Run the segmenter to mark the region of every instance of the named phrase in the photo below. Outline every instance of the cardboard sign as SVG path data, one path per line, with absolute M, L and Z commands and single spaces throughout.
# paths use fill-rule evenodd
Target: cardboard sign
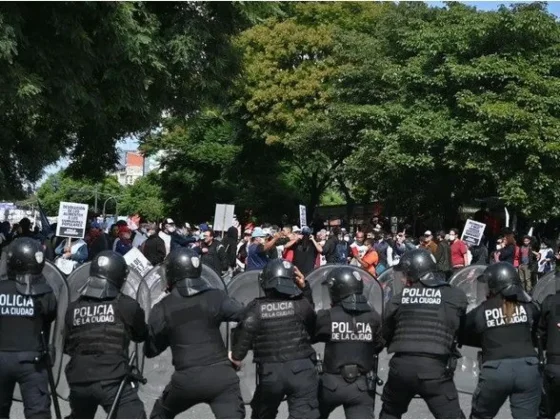
M 475 220 L 467 219 L 461 238 L 465 243 L 473 245 L 479 245 L 484 233 L 485 228 L 486 224 L 474 221 Z
M 88 205 L 86 204 L 64 202 L 60 202 L 59 210 L 57 220 L 57 228 L 56 235 L 60 237 L 75 238 L 84 238 L 85 234 L 88 211 Z
M 299 214 L 300 224 L 300 228 L 302 228 L 305 226 L 307 226 L 306 207 L 303 205 L 299 205 Z
M 147 259 L 142 253 L 141 251 L 136 248 L 133 248 L 125 254 L 124 258 L 128 266 L 135 269 L 143 278 L 153 267 Z
M 234 205 L 220 204 L 216 204 L 214 220 L 213 231 L 224 232 L 234 225 L 234 215 L 235 207 Z

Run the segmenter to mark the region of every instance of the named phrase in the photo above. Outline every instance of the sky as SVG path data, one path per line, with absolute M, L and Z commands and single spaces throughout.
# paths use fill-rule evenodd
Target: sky
M 517 3 L 532 3 L 529 1 L 505 2 L 484 1 L 463 1 L 464 4 L 475 7 L 480 10 L 486 11 L 497 10 L 502 4 L 508 6 Z M 48 166 L 45 170 L 45 174 L 41 180 L 37 184 L 38 186 L 42 184 L 50 174 L 55 173 L 68 166 L 69 162 L 66 158 L 60 159 L 60 161 L 53 165 Z M 138 142 L 133 138 L 125 138 L 118 146 L 125 150 L 135 150 L 138 146 Z M 558 18 L 560 17 L 560 2 L 548 2 L 548 11 Z M 445 3 L 441 1 L 427 1 L 428 4 L 435 7 L 444 7 Z

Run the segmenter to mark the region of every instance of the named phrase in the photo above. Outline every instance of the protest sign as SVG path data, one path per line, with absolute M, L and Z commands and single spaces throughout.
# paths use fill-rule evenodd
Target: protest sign
M 85 234 L 88 211 L 88 205 L 86 204 L 63 202 L 60 203 L 57 221 L 57 228 L 56 235 L 60 237 L 75 238 L 84 238 Z
M 299 205 L 299 211 L 300 227 L 303 228 L 303 226 L 307 226 L 306 207 L 303 205 Z
M 233 226 L 234 220 L 234 213 L 235 207 L 234 205 L 220 204 L 216 204 L 213 228 L 214 231 L 223 232 L 227 231 L 231 227 Z
M 486 224 L 474 221 L 475 220 L 467 219 L 461 238 L 465 243 L 473 245 L 479 245 L 485 230 Z
M 125 254 L 124 258 L 128 266 L 135 269 L 143 278 L 153 267 L 147 259 L 142 253 L 141 251 L 136 248 L 133 248 Z

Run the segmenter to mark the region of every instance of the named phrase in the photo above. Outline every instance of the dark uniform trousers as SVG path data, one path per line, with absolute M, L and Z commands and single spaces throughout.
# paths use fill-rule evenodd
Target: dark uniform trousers
M 512 418 L 536 418 L 541 398 L 541 375 L 538 368 L 538 360 L 535 356 L 526 358 L 485 361 L 480 371 L 478 386 L 473 395 L 471 418 L 494 418 L 509 395 Z
M 349 383 L 340 375 L 326 373 L 321 375 L 319 397 L 320 417 L 325 419 L 329 417 L 330 413 L 339 406 L 343 406 L 345 413 L 345 418 L 350 419 L 365 418 L 370 419 L 374 419 L 374 395 L 373 391 L 368 391 L 365 375 L 358 377 L 353 383 Z
M 383 389 L 382 399 L 383 403 L 380 418 L 400 418 L 407 410 L 412 399 L 417 395 L 423 398 L 432 414 L 436 418 L 465 418 L 459 404 L 458 393 L 454 383 L 452 375 L 448 375 L 446 371 L 446 362 L 435 358 L 411 355 L 396 355 L 390 360 L 388 380 Z
M 206 366 L 194 367 L 174 372 L 169 384 L 164 390 L 162 395 L 155 404 L 150 418 L 170 419 L 200 403 L 208 403 L 215 417 L 219 419 L 231 418 L 238 419 L 245 418 L 245 407 L 242 399 L 238 377 L 230 362 Z
M 545 393 L 542 397 L 541 406 L 539 412 L 539 418 L 555 418 L 560 411 L 560 364 L 546 364 L 544 371 L 544 387 Z
M 276 418 L 279 406 L 286 395 L 287 397 L 289 418 L 299 418 L 314 419 L 319 418 L 318 387 L 318 377 L 314 363 L 309 358 L 280 363 L 265 363 L 258 365 L 257 369 L 259 380 L 251 405 L 253 419 L 267 419 Z
M 69 401 L 72 412 L 69 418 L 76 418 L 81 419 L 86 418 L 93 419 L 100 404 L 108 414 L 116 396 L 121 381 L 109 380 L 80 384 L 72 384 L 70 387 L 70 396 Z M 124 388 L 115 413 L 115 418 L 146 419 L 146 414 L 143 403 L 139 398 L 137 392 L 137 388 L 132 388 L 129 381 Z
M 21 361 L 21 355 L 17 352 L 0 352 L 0 418 L 9 418 L 15 384 L 19 384 L 23 401 L 25 417 L 29 419 L 51 419 L 51 401 L 48 386 L 48 376 L 46 368 L 44 364 L 38 364 L 27 361 Z

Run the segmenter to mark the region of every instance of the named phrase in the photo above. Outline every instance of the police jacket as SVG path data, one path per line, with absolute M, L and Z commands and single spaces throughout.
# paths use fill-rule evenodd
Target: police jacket
M 32 361 L 41 354 L 42 346 L 41 331 L 45 331 L 47 342 L 50 329 L 50 325 L 56 317 L 57 309 L 57 302 L 54 293 L 31 296 L 23 295 L 17 291 L 15 281 L 3 280 L 0 284 L 0 351 L 15 352 L 22 352 L 22 361 Z
M 201 253 L 201 262 L 206 265 L 214 269 L 219 275 L 228 268 L 228 263 L 225 248 L 219 241 L 213 240 L 212 244 L 209 245 L 205 244 L 201 244 L 201 249 L 205 249 L 209 250 L 205 253 Z
M 338 374 L 344 365 L 357 365 L 362 373 L 367 373 L 373 369 L 374 354 L 378 353 L 384 348 L 381 327 L 381 318 L 375 311 L 361 312 L 348 312 L 339 304 L 330 309 L 318 311 L 317 317 L 314 342 L 326 342 L 324 353 L 324 372 Z
M 220 330 L 220 325 L 224 322 L 232 321 L 236 322 L 240 321 L 244 309 L 243 305 L 228 297 L 224 291 L 218 290 L 209 290 L 190 297 L 183 297 L 175 288 L 168 295 L 155 305 L 150 314 L 149 321 L 149 337 L 144 346 L 145 355 L 149 358 L 154 358 L 171 346 L 173 365 L 177 371 L 194 367 L 205 366 L 228 361 L 228 356 Z
M 542 348 L 546 351 L 547 363 L 552 364 L 560 364 L 560 312 L 556 309 L 560 304 L 560 293 L 555 293 L 557 294 L 547 296 L 541 306 L 541 314 L 538 326 L 538 335 L 541 341 Z
M 388 347 L 388 353 L 407 353 L 421 355 L 446 356 L 452 353 L 453 345 L 465 315 L 468 302 L 465 293 L 456 287 L 446 284 L 436 287 L 428 287 L 418 282 L 409 287 L 404 287 L 403 291 L 391 299 L 386 308 L 383 326 L 383 335 Z
M 65 318 L 66 330 L 66 339 L 64 352 L 72 358 L 66 368 L 66 375 L 69 383 L 79 383 L 106 380 L 119 379 L 126 375 L 127 371 L 129 345 L 131 340 L 135 342 L 143 342 L 147 337 L 147 329 L 144 312 L 137 301 L 120 293 L 116 298 L 97 299 L 83 296 L 69 305 Z
M 248 306 L 242 322 L 235 330 L 232 339 L 232 355 L 235 360 L 243 360 L 252 347 L 253 353 L 253 359 L 255 363 L 274 363 L 311 358 L 315 359 L 315 351 L 311 345 L 314 333 L 316 316 L 310 297 L 309 284 L 306 285 L 307 292 L 293 299 L 280 295 L 272 297 L 264 297 L 253 300 Z
M 464 330 L 460 338 L 462 344 L 482 348 L 482 361 L 520 358 L 537 356 L 535 350 L 536 344 L 536 328 L 538 324 L 539 312 L 536 306 L 532 303 L 521 303 L 513 302 L 511 307 L 512 311 L 511 316 L 508 318 L 503 298 L 499 295 L 489 299 L 468 313 Z

